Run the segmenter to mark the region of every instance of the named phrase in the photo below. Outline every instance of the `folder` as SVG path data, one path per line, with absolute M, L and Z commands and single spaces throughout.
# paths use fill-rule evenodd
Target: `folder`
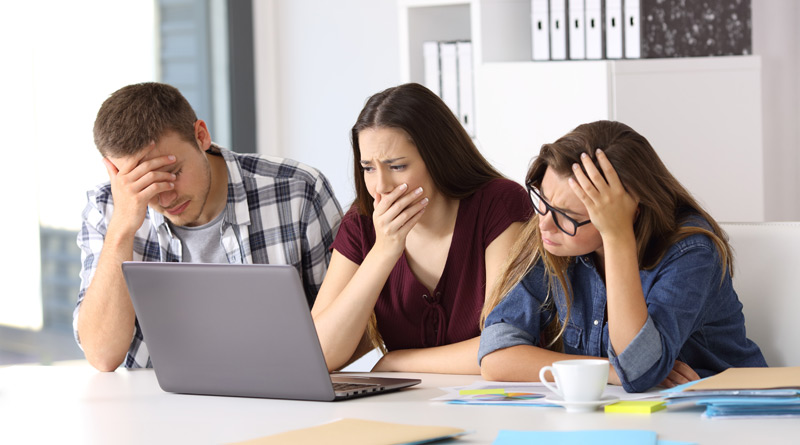
M 641 45 L 640 0 L 625 0 L 624 7 L 624 49 L 625 47 L 624 57 L 630 59 L 641 58 Z
M 441 92 L 440 96 L 456 116 L 459 116 L 458 97 L 458 79 L 457 50 L 455 42 L 439 42 L 441 82 Z
M 423 57 L 424 79 L 424 85 L 438 96 L 441 96 L 440 62 L 439 53 L 439 43 L 436 41 L 427 41 L 423 43 Z
M 753 54 L 752 41 L 752 1 L 728 1 L 716 0 L 712 2 L 671 1 L 655 0 L 626 0 L 626 5 L 630 2 L 639 4 L 640 46 L 640 58 L 687 57 L 703 57 Z
M 603 25 L 602 18 L 602 0 L 585 0 L 585 22 L 586 44 L 586 58 L 595 60 L 603 58 L 603 34 L 602 29 Z
M 586 58 L 586 40 L 585 17 L 585 0 L 569 0 L 568 21 L 569 59 L 577 60 Z
M 550 60 L 550 49 L 549 12 L 549 0 L 531 0 L 532 32 L 532 56 L 533 60 Z
M 551 51 L 550 55 L 551 60 L 565 60 L 567 57 L 567 38 L 566 15 L 566 0 L 550 0 L 550 39 Z
M 474 122 L 473 78 L 472 61 L 472 43 L 469 41 L 456 41 L 458 70 L 459 113 L 458 116 L 462 124 L 467 132 L 471 137 L 475 137 Z
M 622 14 L 622 0 L 605 0 L 606 7 L 605 12 L 605 28 L 606 50 L 605 57 L 608 59 L 619 59 L 623 57 L 623 37 Z

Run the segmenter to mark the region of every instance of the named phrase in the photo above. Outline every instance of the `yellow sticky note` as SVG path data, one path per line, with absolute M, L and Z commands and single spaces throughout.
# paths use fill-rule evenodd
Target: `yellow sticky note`
M 505 395 L 506 393 L 505 389 L 492 388 L 494 389 L 464 389 L 459 391 L 459 395 Z
M 622 401 L 605 406 L 605 413 L 625 413 L 644 414 L 648 414 L 665 409 L 667 404 L 663 401 Z

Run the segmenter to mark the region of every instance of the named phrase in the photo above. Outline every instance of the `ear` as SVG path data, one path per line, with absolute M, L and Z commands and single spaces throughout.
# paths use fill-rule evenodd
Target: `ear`
M 206 124 L 203 120 L 199 119 L 194 123 L 194 129 L 195 137 L 197 141 L 199 147 L 204 153 L 210 147 L 212 140 L 208 129 Z

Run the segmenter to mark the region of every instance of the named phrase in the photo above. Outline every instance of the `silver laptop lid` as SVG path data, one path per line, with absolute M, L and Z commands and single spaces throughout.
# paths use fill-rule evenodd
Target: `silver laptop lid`
M 181 393 L 314 400 L 334 400 L 334 392 L 297 270 L 291 266 L 132 262 L 125 262 L 122 267 L 128 288 L 151 358 L 159 384 L 164 391 Z

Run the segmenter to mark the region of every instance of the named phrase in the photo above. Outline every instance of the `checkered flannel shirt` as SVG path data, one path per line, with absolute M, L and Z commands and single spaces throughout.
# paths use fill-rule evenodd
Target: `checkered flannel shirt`
M 331 255 L 329 250 L 341 221 L 342 211 L 326 178 L 316 169 L 288 159 L 237 153 L 212 145 L 209 151 L 224 157 L 228 170 L 228 196 L 223 218 L 221 242 L 230 263 L 259 264 L 291 264 L 297 269 L 301 277 L 309 305 L 313 303 L 323 280 Z M 95 272 L 113 210 L 113 202 L 110 183 L 104 183 L 87 192 L 88 203 L 82 215 L 83 219 L 77 242 L 82 251 L 81 285 L 77 304 L 73 314 L 73 328 L 76 341 L 80 344 L 77 328 L 81 304 Z M 181 242 L 171 231 L 164 216 L 149 207 L 144 223 L 135 233 L 133 257 L 134 261 L 179 262 L 183 259 Z M 132 341 L 124 363 L 125 368 L 152 367 L 140 325 L 136 320 Z

